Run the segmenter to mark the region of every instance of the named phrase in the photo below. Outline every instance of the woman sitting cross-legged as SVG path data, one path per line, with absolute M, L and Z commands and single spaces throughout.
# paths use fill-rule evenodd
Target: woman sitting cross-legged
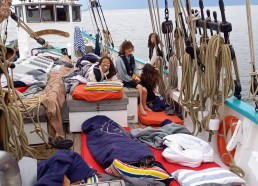
M 95 82 L 110 81 L 114 81 L 118 80 L 116 76 L 117 72 L 117 71 L 110 57 L 106 56 L 105 56 L 101 58 L 99 64 L 93 65 L 89 70 L 87 73 L 87 77 L 86 77 L 88 82 Z
M 142 101 L 143 88 L 141 84 L 139 84 L 140 82 L 140 77 L 138 73 L 138 69 L 136 67 L 135 61 L 134 57 L 132 53 L 134 51 L 134 47 L 130 40 L 129 41 L 125 40 L 121 45 L 120 47 L 119 56 L 117 57 L 116 66 L 116 67 L 118 71 L 118 78 L 121 79 L 125 87 L 133 88 L 137 88 L 139 91 L 140 96 L 139 109 L 141 114 L 146 115 L 147 115 L 145 109 L 149 109 L 145 106 L 147 105 L 143 106 Z

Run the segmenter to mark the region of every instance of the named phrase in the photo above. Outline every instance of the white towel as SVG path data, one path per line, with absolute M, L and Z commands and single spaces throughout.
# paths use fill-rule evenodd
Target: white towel
M 214 162 L 214 152 L 213 150 L 208 143 L 194 136 L 185 134 L 175 134 L 164 137 L 164 143 L 162 143 L 168 147 L 163 151 L 162 156 L 169 162 L 178 164 L 191 167 L 198 167 L 203 162 Z

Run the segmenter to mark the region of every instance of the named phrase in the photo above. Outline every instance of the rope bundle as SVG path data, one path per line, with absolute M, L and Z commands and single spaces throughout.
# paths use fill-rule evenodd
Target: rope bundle
M 4 149 L 8 152 L 11 152 L 17 159 L 21 159 L 25 152 L 33 157 L 33 150 L 28 144 L 28 140 L 26 135 L 24 131 L 23 123 L 23 119 L 18 107 L 17 100 L 15 95 L 16 91 L 13 86 L 12 79 L 9 75 L 7 70 L 11 63 L 5 59 L 6 49 L 3 45 L 0 45 L 0 69 L 6 77 L 8 87 L 7 92 L 3 92 L 1 85 L 0 88 L 0 111 L 2 115 L 1 118 L 1 132 L 3 140 Z

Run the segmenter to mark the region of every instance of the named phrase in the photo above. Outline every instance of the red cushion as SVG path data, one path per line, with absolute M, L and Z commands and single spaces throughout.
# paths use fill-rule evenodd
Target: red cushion
M 147 125 L 159 125 L 166 119 L 168 119 L 178 124 L 183 124 L 184 122 L 184 120 L 182 120 L 177 116 L 168 115 L 164 112 L 166 111 L 158 112 L 147 111 L 147 115 L 143 115 L 139 113 L 138 112 L 138 117 L 141 123 Z
M 197 170 L 201 170 L 212 167 L 219 167 L 219 165 L 215 163 L 202 163 L 199 167 L 195 168 L 186 167 L 178 164 L 168 163 L 162 155 L 162 150 L 157 149 L 150 147 L 150 148 L 154 153 L 154 154 L 156 161 L 160 162 L 167 170 L 170 174 L 171 173 L 179 169 L 186 169 Z M 86 133 L 82 133 L 81 138 L 82 136 L 82 144 L 81 155 L 85 161 L 99 173 L 105 173 L 105 171 L 95 160 L 92 156 L 88 148 L 87 147 L 87 137 Z M 179 186 L 178 182 L 174 180 L 173 180 L 170 185 L 171 186 Z M 124 128 L 129 131 L 130 131 L 130 128 Z
M 82 100 L 86 100 L 92 102 L 103 100 L 120 99 L 124 98 L 123 97 L 123 92 L 122 90 L 117 92 L 99 91 L 85 91 L 84 86 L 85 88 L 85 84 L 79 84 L 79 85 L 75 87 L 74 91 L 72 93 L 72 97 L 75 99 Z

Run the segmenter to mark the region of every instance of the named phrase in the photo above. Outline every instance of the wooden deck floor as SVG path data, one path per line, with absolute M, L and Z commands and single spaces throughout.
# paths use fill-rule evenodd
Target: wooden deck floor
M 73 133 L 69 132 L 67 125 L 65 128 L 66 132 L 66 137 L 67 139 L 71 139 L 72 140 L 74 144 L 72 148 L 70 149 L 73 150 L 75 152 L 79 153 L 80 155 L 81 153 L 81 133 Z M 127 125 L 131 128 L 138 128 L 144 126 L 144 125 L 137 123 L 133 124 L 129 124 Z

